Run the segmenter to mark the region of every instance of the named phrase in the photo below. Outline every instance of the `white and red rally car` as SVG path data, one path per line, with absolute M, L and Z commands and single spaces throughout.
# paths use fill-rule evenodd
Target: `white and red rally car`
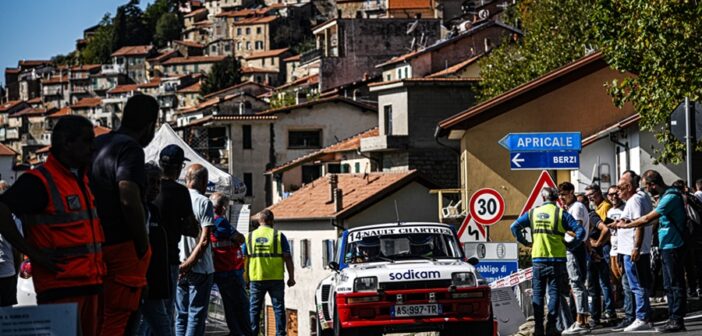
M 496 335 L 497 328 L 491 307 L 490 288 L 474 267 L 478 259 L 466 260 L 460 244 L 452 227 L 438 223 L 395 223 L 360 227 L 344 231 L 339 239 L 335 259 L 329 266 L 334 272 L 320 282 L 315 293 L 320 335 L 379 335 L 385 333 L 431 331 L 440 331 L 441 335 Z

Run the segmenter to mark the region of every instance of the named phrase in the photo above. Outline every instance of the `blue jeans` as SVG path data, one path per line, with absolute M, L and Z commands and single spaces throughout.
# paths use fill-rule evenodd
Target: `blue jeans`
M 239 271 L 232 271 L 230 272 L 219 272 L 214 274 L 214 282 L 218 288 L 222 298 L 224 308 L 225 318 L 229 331 L 229 335 L 242 335 L 251 336 L 251 326 L 249 318 L 250 311 L 249 306 L 249 300 L 245 292 L 244 287 L 243 274 Z
M 587 252 L 584 245 L 580 245 L 579 247 L 572 250 L 567 250 L 567 263 L 566 265 L 571 287 L 575 301 L 576 310 L 577 314 L 589 315 L 588 296 L 588 291 L 586 286 L 587 272 Z
M 633 262 L 630 255 L 624 255 L 624 266 L 629 285 L 634 295 L 636 307 L 635 306 L 636 318 L 643 321 L 650 322 L 651 312 L 649 299 L 650 271 L 650 254 L 641 254 L 637 262 Z
M 591 298 L 590 307 L 590 312 L 594 321 L 600 321 L 602 310 L 602 300 L 604 297 L 604 310 L 611 314 L 615 314 L 613 294 L 610 278 L 610 270 L 608 264 L 603 260 L 598 262 L 588 261 L 588 293 Z
M 267 281 L 250 281 L 250 310 L 251 328 L 253 336 L 259 334 L 260 315 L 263 307 L 266 292 L 270 297 L 275 315 L 276 327 L 276 336 L 286 336 L 286 320 L 284 300 L 284 281 L 280 280 L 271 280 Z
M 685 253 L 685 247 L 681 247 L 674 249 L 662 249 L 661 251 L 663 270 L 663 279 L 668 303 L 669 315 L 669 320 L 682 323 L 686 312 L 686 302 L 687 298 L 685 281 L 683 276 L 683 272 Z
M 175 318 L 176 314 L 175 309 L 176 303 L 175 303 L 177 295 L 178 280 L 179 274 L 179 265 L 170 265 L 171 276 L 170 281 L 171 279 L 171 284 L 172 294 L 170 299 L 164 301 L 166 312 L 169 317 L 171 321 L 171 325 L 175 327 Z
M 165 305 L 168 300 L 156 299 L 145 299 L 140 307 L 142 318 L 142 320 L 138 330 L 137 335 L 147 336 L 152 334 L 157 335 L 174 335 L 172 320 L 167 314 Z
M 213 284 L 213 275 L 191 272 L 179 279 L 177 289 L 176 307 L 177 313 L 175 327 L 176 335 L 181 336 L 185 335 L 190 336 L 199 336 L 204 335 L 210 296 L 210 292 Z
M 535 336 L 544 335 L 544 297 L 548 289 L 548 296 L 549 294 L 547 324 L 546 329 L 551 333 L 556 327 L 557 317 L 561 307 L 561 295 L 563 282 L 562 279 L 567 276 L 566 266 L 564 262 L 534 262 L 533 267 L 532 286 L 533 292 L 532 303 L 534 311 L 535 329 Z
M 627 274 L 623 274 L 621 278 L 623 299 L 623 310 L 625 315 L 623 319 L 631 324 L 635 319 L 635 299 L 627 278 Z M 624 254 L 617 254 L 619 265 L 624 265 Z

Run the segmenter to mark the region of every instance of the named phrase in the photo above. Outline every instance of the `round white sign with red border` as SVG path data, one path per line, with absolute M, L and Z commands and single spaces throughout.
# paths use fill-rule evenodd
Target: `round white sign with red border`
M 497 223 L 503 217 L 505 209 L 505 203 L 503 198 L 496 190 L 489 188 L 484 188 L 475 192 L 472 196 L 469 202 L 469 210 L 470 214 L 475 221 L 476 222 L 481 225 L 488 226 Z

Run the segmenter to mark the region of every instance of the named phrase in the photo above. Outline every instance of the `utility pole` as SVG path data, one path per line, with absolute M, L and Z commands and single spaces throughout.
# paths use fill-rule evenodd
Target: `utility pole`
M 685 123 L 686 131 L 685 135 L 686 151 L 686 171 L 687 184 L 691 186 L 694 182 L 693 180 L 692 169 L 692 154 L 694 149 L 693 146 L 696 141 L 695 123 L 693 111 L 690 107 L 690 102 L 688 97 L 685 97 Z

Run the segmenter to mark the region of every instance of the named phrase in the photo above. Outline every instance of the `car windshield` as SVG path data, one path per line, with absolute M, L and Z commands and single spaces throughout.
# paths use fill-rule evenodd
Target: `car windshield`
M 429 233 L 401 233 L 389 232 L 390 234 L 380 231 L 378 235 L 372 233 L 364 235 L 357 232 L 350 233 L 345 252 L 345 262 L 352 264 L 377 261 L 390 261 L 410 259 L 457 259 L 462 257 L 459 245 L 451 231 L 447 229 Z

